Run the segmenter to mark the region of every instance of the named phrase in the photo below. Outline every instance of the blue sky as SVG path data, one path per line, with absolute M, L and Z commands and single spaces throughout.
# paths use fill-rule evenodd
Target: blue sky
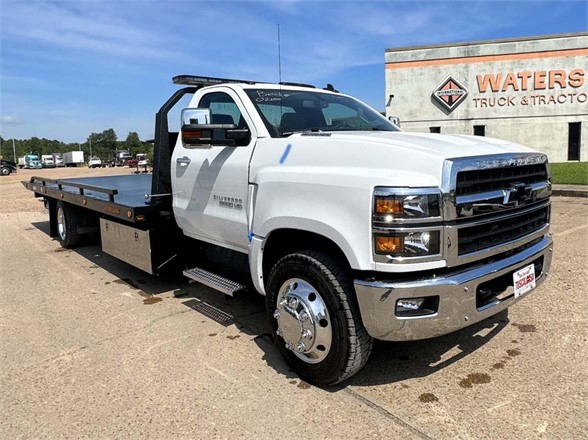
M 282 81 L 313 83 L 322 87 L 328 82 L 341 91 L 355 96 L 381 111 L 385 106 L 384 61 L 385 48 L 584 31 L 588 29 L 588 9 L 586 0 L 529 1 L 339 1 L 285 0 L 264 1 L 132 0 L 102 1 L 98 0 L 52 1 L 0 0 L 0 133 L 4 139 L 42 137 L 70 142 L 84 142 L 90 133 L 114 128 L 122 141 L 130 131 L 136 131 L 142 139 L 153 138 L 154 116 L 160 105 L 176 90 L 170 79 L 180 73 L 268 81 L 278 81 L 278 58 L 277 29 L 280 24 Z

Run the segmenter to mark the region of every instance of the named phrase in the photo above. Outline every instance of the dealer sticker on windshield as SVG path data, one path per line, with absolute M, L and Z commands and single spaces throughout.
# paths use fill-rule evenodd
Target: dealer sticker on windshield
M 513 273 L 514 296 L 516 298 L 530 291 L 536 287 L 535 273 L 535 269 L 533 263 Z

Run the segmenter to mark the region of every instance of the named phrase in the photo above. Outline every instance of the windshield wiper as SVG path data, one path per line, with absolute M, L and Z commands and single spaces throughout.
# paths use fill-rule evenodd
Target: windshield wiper
M 285 132 L 281 133 L 281 137 L 288 137 L 292 135 L 293 134 L 297 133 L 316 132 L 322 132 L 323 130 L 319 128 L 305 128 L 307 129 L 303 129 Z

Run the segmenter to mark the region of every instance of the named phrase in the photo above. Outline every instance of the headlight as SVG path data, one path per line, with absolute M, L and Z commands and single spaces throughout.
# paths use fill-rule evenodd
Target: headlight
M 426 231 L 404 232 L 396 232 L 392 231 L 388 234 L 378 234 L 374 236 L 375 241 L 374 246 L 376 254 L 383 255 L 388 255 L 394 257 L 414 257 L 434 255 L 439 254 L 440 250 L 440 236 L 439 231 Z
M 380 262 L 390 262 L 392 258 L 398 263 L 402 262 L 429 261 L 437 260 L 442 258 L 441 246 L 443 225 L 442 218 L 441 193 L 438 188 L 409 188 L 375 187 L 373 198 L 373 245 L 375 261 Z
M 420 219 L 436 217 L 440 217 L 439 194 L 437 193 L 433 194 L 429 193 L 417 194 L 391 194 L 389 189 L 376 189 L 374 196 L 374 214 L 376 222 L 390 222 L 396 219 Z

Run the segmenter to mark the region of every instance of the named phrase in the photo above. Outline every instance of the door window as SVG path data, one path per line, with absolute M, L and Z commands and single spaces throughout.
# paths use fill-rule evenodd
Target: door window
M 201 99 L 198 107 L 207 108 L 211 109 L 211 123 L 216 124 L 234 124 L 241 128 L 248 128 L 237 105 L 233 99 L 227 94 L 223 92 L 214 92 L 204 95 Z

